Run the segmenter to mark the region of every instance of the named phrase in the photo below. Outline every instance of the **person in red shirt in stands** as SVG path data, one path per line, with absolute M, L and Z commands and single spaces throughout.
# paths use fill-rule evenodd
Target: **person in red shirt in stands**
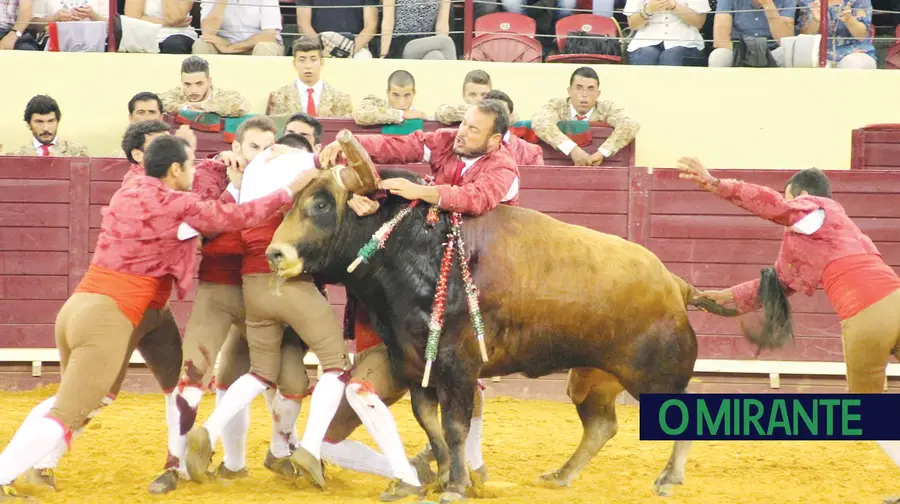
M 61 356 L 62 376 L 61 383 L 48 414 L 31 418 L 21 426 L 0 456 L 0 497 L 15 498 L 18 494 L 12 486 L 14 480 L 39 460 L 51 453 L 61 441 L 70 442 L 73 431 L 78 429 L 109 392 L 122 368 L 128 365 L 127 353 L 134 333 L 151 301 L 170 275 L 179 296 L 183 297 L 191 282 L 196 249 L 195 239 L 183 238 L 192 230 L 212 234 L 252 227 L 291 207 L 293 195 L 310 182 L 312 174 L 303 174 L 282 190 L 246 205 L 225 204 L 215 201 L 205 201 L 190 192 L 194 177 L 193 152 L 188 142 L 180 137 L 162 136 L 150 143 L 145 156 L 146 175 L 119 189 L 104 210 L 100 233 L 90 267 L 79 285 L 59 311 L 55 327 L 56 341 Z
M 475 216 L 489 212 L 501 203 L 518 205 L 518 169 L 515 161 L 502 142 L 509 125 L 508 105 L 496 99 L 486 99 L 468 109 L 458 129 L 442 129 L 432 133 L 416 132 L 407 136 L 360 135 L 355 136 L 376 164 L 429 162 L 437 186 L 418 185 L 404 179 L 383 180 L 379 187 L 411 200 L 421 199 L 445 209 Z M 394 478 L 382 499 L 391 500 L 413 495 L 422 495 L 422 478 L 430 471 L 427 467 L 434 455 L 427 449 L 416 457 L 414 471 L 405 457 L 395 422 L 385 403 L 392 404 L 405 394 L 407 386 L 394 378 L 385 345 L 377 335 L 365 310 L 354 298 L 348 296 L 344 317 L 352 327 L 346 329 L 356 335 L 357 355 L 346 396 L 328 430 L 322 454 L 343 467 Z M 476 406 L 466 443 L 467 463 L 482 483 L 488 477 L 482 457 L 481 438 L 483 418 L 483 386 L 479 383 L 476 396 Z M 360 423 L 364 423 L 385 455 L 375 453 L 364 445 L 347 438 Z M 365 197 L 354 197 L 347 204 L 360 216 L 370 215 L 378 209 L 379 202 Z M 340 143 L 334 142 L 323 148 L 319 163 L 326 169 L 336 164 L 341 153 Z
M 839 203 L 833 199 L 829 180 L 823 171 L 812 168 L 795 173 L 787 183 L 783 195 L 767 187 L 734 180 L 714 178 L 696 158 L 682 158 L 677 164 L 681 177 L 693 181 L 700 187 L 760 217 L 785 227 L 780 251 L 774 265 L 763 269 L 760 278 L 722 290 L 703 292 L 699 294 L 722 304 L 733 304 L 741 314 L 763 309 L 765 321 L 762 331 L 748 333 L 761 347 L 778 348 L 792 337 L 790 305 L 787 298 L 798 291 L 811 297 L 821 283 L 840 321 L 849 393 L 884 393 L 886 368 L 891 355 L 900 351 L 900 277 L 885 261 L 871 239 L 853 222 Z M 880 441 L 881 446 L 896 463 L 900 464 L 899 443 Z M 900 502 L 900 498 L 895 497 L 884 502 Z

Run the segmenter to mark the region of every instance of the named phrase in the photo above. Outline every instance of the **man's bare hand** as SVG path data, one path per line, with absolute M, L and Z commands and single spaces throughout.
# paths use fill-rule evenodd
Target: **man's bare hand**
M 348 201 L 348 205 L 358 216 L 363 217 L 374 214 L 380 206 L 378 202 L 367 197 L 355 194 Z
M 606 158 L 600 152 L 596 152 L 590 156 L 590 165 L 593 166 L 600 166 Z
M 319 158 L 320 166 L 324 169 L 330 168 L 337 164 L 338 159 L 342 153 L 341 145 L 338 141 L 333 141 L 322 148 L 319 154 Z
M 718 185 L 719 180 L 712 176 L 697 158 L 688 157 L 680 158 L 675 167 L 680 171 L 679 178 L 684 179 L 691 180 L 701 188 L 711 192 L 715 191 Z
M 179 127 L 176 131 L 174 135 L 181 138 L 186 139 L 191 147 L 195 152 L 197 148 L 197 139 L 195 134 L 191 128 L 185 124 Z
M 426 115 L 423 111 L 419 110 L 409 110 L 404 112 L 404 119 L 426 119 Z
M 17 37 L 14 31 L 11 31 L 5 35 L 0 41 L 0 50 L 13 50 L 17 41 Z
M 403 178 L 394 178 L 384 180 L 378 185 L 379 189 L 386 190 L 407 200 L 412 201 L 420 199 L 422 186 L 421 186 Z
M 570 153 L 570 157 L 576 166 L 591 166 L 591 156 L 579 147 L 575 147 Z
M 309 169 L 302 172 L 289 184 L 288 189 L 295 195 L 302 191 L 304 188 L 318 176 L 318 170 L 313 169 Z
M 719 304 L 727 304 L 733 302 L 733 295 L 731 289 L 724 289 L 722 290 L 716 290 L 704 291 L 698 292 L 695 297 L 700 298 L 700 297 L 709 299 Z

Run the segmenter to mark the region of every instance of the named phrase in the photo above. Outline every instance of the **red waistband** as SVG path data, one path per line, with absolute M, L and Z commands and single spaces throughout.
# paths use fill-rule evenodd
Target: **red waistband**
M 204 255 L 201 260 L 198 270 L 198 275 L 199 281 L 228 285 L 242 285 L 241 273 L 243 258 L 239 255 L 208 256 Z
M 846 320 L 900 288 L 900 278 L 892 268 L 877 254 L 860 254 L 840 258 L 827 265 L 823 272 L 822 283 L 826 293 L 834 308 L 840 320 Z

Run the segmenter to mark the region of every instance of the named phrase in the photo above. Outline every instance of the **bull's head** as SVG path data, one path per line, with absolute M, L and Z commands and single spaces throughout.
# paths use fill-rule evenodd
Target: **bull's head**
M 318 177 L 301 192 L 295 196 L 294 204 L 274 234 L 273 239 L 267 250 L 267 259 L 272 270 L 281 278 L 290 278 L 302 274 L 305 270 L 317 272 L 331 256 L 335 245 L 334 237 L 349 211 L 347 202 L 352 194 L 366 195 L 376 191 L 379 178 L 371 158 L 362 148 L 357 140 L 347 131 L 342 131 L 337 137 L 348 165 L 337 164 L 331 169 L 322 170 Z

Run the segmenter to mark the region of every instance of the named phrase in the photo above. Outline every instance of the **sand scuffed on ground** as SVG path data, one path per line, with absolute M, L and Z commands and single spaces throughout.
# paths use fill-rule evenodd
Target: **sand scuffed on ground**
M 586 503 L 595 504 L 658 503 L 823 504 L 880 503 L 885 496 L 900 493 L 899 471 L 874 442 L 740 442 L 694 443 L 687 467 L 686 483 L 670 498 L 655 497 L 651 490 L 652 482 L 669 458 L 670 442 L 641 442 L 638 438 L 638 410 L 632 406 L 619 406 L 619 431 L 569 489 L 547 489 L 535 484 L 537 475 L 560 467 L 580 440 L 581 426 L 573 407 L 564 403 L 502 399 L 487 401 L 484 430 L 484 455 L 490 474 L 485 497 L 469 501 L 482 504 Z M 162 394 L 122 394 L 111 407 L 106 409 L 73 444 L 73 451 L 65 456 L 57 472 L 58 493 L 46 492 L 32 493 L 44 503 L 263 503 L 284 502 L 351 504 L 376 502 L 388 483 L 386 479 L 328 467 L 329 488 L 323 492 L 306 485 L 280 480 L 262 467 L 272 427 L 261 395 L 253 404 L 248 447 L 249 479 L 202 486 L 186 482 L 173 494 L 152 497 L 145 489 L 165 461 L 166 437 Z M 0 442 L 4 447 L 31 408 L 56 390 L 54 386 L 23 393 L 2 393 L 3 414 L 0 418 Z M 426 441 L 411 412 L 408 399 L 392 406 L 408 455 L 416 454 Z M 206 418 L 214 404 L 214 396 L 205 396 L 199 418 Z M 375 447 L 365 430 L 358 429 L 352 437 Z M 306 399 L 299 424 L 301 435 L 309 405 Z M 221 444 L 213 460 L 216 465 L 221 459 Z M 438 501 L 438 494 L 429 494 L 427 500 Z

